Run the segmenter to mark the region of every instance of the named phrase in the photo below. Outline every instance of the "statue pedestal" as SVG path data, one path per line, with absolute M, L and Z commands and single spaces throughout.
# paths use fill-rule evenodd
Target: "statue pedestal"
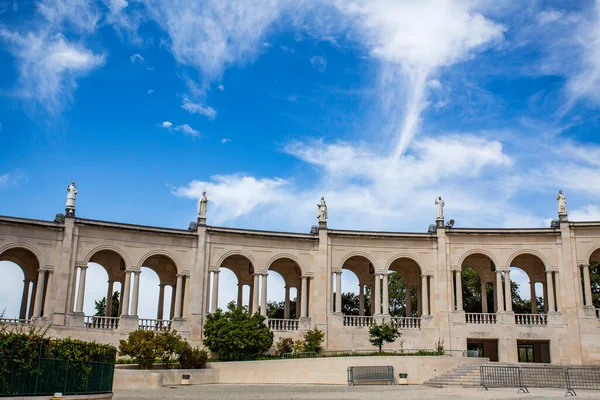
M 436 219 L 436 227 L 441 228 L 445 227 L 444 226 L 444 219 Z
M 206 217 L 199 217 L 197 221 L 198 221 L 198 225 L 206 225 Z
M 327 229 L 327 222 L 325 221 L 319 221 L 318 225 L 319 229 Z
M 568 221 L 568 215 L 566 214 L 559 214 L 559 221 L 563 222 L 564 221 Z

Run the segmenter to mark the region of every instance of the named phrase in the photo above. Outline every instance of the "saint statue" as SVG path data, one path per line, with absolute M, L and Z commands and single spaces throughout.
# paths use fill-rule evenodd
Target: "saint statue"
M 78 191 L 75 185 L 75 181 L 71 181 L 73 182 L 67 187 L 68 196 L 67 194 L 66 208 L 67 214 L 70 215 L 74 214 L 75 210 L 76 194 L 77 196 Z
M 327 220 L 327 208 L 326 203 L 323 196 L 320 201 L 317 205 L 318 209 L 317 217 L 320 223 L 321 222 L 326 222 Z
M 559 216 L 563 216 L 567 215 L 566 200 L 562 190 L 559 190 L 559 192 L 557 196 L 558 204 L 558 212 Z
M 437 205 L 437 216 L 436 220 L 444 220 L 444 218 L 443 209 L 445 204 L 440 195 L 435 201 L 435 205 Z
M 207 206 L 208 200 L 206 196 L 206 192 L 203 192 L 198 204 L 198 214 L 199 218 L 206 218 Z

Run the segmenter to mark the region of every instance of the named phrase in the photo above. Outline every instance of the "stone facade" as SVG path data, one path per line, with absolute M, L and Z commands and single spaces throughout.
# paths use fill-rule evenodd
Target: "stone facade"
M 486 357 L 503 362 L 518 362 L 518 344 L 537 349 L 536 361 L 577 364 L 600 364 L 600 320 L 591 300 L 589 263 L 600 260 L 600 222 L 571 222 L 564 218 L 545 229 L 468 229 L 447 227 L 441 222 L 427 233 L 373 232 L 329 229 L 324 221 L 309 234 L 246 230 L 208 226 L 201 222 L 183 230 L 106 222 L 68 216 L 52 222 L 0 216 L 0 260 L 14 261 L 23 269 L 26 281 L 19 321 L 7 319 L 4 323 L 29 323 L 33 318 L 52 324 L 51 333 L 58 336 L 73 336 L 114 343 L 139 326 L 149 329 L 159 329 L 170 324 L 192 341 L 201 342 L 203 321 L 206 315 L 215 310 L 220 268 L 228 268 L 234 272 L 240 284 L 250 286 L 250 303 L 253 311 L 265 311 L 267 273 L 275 270 L 284 278 L 287 290 L 297 288 L 300 299 L 295 310 L 291 310 L 286 296 L 285 319 L 268 321 L 277 336 L 297 337 L 304 328 L 317 327 L 326 333 L 325 348 L 330 349 L 369 348 L 367 326 L 375 321 L 390 319 L 403 330 L 402 342 L 405 349 L 432 348 L 438 340 L 443 340 L 447 350 L 465 350 L 473 345 L 481 346 Z M 109 296 L 115 281 L 124 284 L 119 318 L 83 316 L 87 265 L 90 261 L 102 264 L 109 276 Z M 510 266 L 525 270 L 533 285 L 543 285 L 545 312 L 514 315 L 510 299 Z M 358 276 L 362 294 L 369 285 L 374 295 L 374 316 L 364 316 L 362 295 L 360 316 L 342 316 L 340 292 L 341 272 L 351 270 Z M 142 320 L 137 317 L 140 270 L 142 266 L 152 268 L 160 277 L 161 293 L 156 320 Z M 483 305 L 480 313 L 463 312 L 461 271 L 466 265 L 476 270 L 483 282 L 482 289 L 493 286 L 495 302 Z M 406 318 L 389 318 L 387 276 L 390 271 L 397 271 L 411 288 L 417 305 Z M 171 321 L 164 321 L 164 286 L 173 286 Z

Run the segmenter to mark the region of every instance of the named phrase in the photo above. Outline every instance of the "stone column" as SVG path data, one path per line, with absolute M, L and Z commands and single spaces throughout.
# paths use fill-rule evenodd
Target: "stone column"
M 84 298 L 85 289 L 86 281 L 86 273 L 88 266 L 86 265 L 84 266 L 80 266 L 81 274 L 80 272 L 79 287 L 77 298 L 77 301 L 76 312 L 81 313 L 83 312 Z M 38 278 L 38 288 L 40 287 L 39 280 Z M 36 299 L 37 297 L 37 292 L 36 294 Z
M 121 286 L 120 286 L 119 305 L 118 315 L 120 316 L 122 313 L 123 304 L 124 294 L 123 292 L 124 288 L 124 280 L 122 281 L 120 281 Z
M 301 318 L 307 317 L 308 294 L 308 278 L 305 276 L 302 277 L 301 304 Z
M 417 309 L 417 313 L 419 317 L 423 315 L 423 307 L 422 305 L 423 301 L 422 290 L 420 285 L 416 287 Z
M 164 298 L 165 284 L 161 283 L 159 285 L 159 296 L 157 314 L 157 319 L 161 321 L 164 317 Z
M 481 283 L 481 289 L 482 309 L 482 313 L 488 313 L 488 310 L 487 293 L 486 283 L 482 278 Z
M 365 306 L 364 286 L 362 283 L 359 283 L 359 316 L 364 316 Z
M 589 265 L 582 265 L 583 270 L 584 284 L 584 298 L 585 296 L 584 302 L 585 306 L 592 307 L 593 307 L 592 294 L 591 287 L 590 270 Z
M 560 300 L 562 300 L 562 297 L 558 297 L 560 296 L 560 286 L 559 271 L 554 271 L 554 288 L 556 307 L 556 311 L 559 313 L 561 309 L 560 304 Z
M 504 312 L 504 299 L 502 287 L 502 272 L 498 270 L 496 272 L 496 302 L 495 309 L 496 307 L 496 312 Z
M 38 273 L 38 279 L 36 288 L 35 295 L 36 300 L 32 317 L 35 318 L 41 317 L 41 311 L 43 303 L 43 294 L 45 282 L 45 270 L 40 269 Z M 83 304 L 83 299 L 82 302 Z
M 380 275 L 376 273 L 375 275 L 374 290 L 374 311 L 373 315 L 380 315 L 381 313 L 381 280 Z
M 548 300 L 548 287 L 547 282 L 544 282 L 543 287 L 543 296 L 544 302 L 543 309 L 544 313 L 547 313 L 549 309 Z
M 296 301 L 296 308 L 295 313 L 296 311 L 296 319 L 299 319 L 301 315 L 301 292 L 300 288 L 296 287 L 296 294 L 297 292 Z
M 429 306 L 428 285 L 428 276 L 426 275 L 422 275 L 421 277 L 422 281 L 421 284 L 422 306 L 422 315 L 429 315 Z
M 546 271 L 547 290 L 548 300 L 547 299 L 548 305 L 548 312 L 551 313 L 555 312 L 555 308 L 554 293 L 553 286 L 552 271 Z
M 111 317 L 112 315 L 112 305 L 113 289 L 114 281 L 110 279 L 108 281 L 108 287 L 106 301 L 105 316 L 107 317 Z
M 44 304 L 42 312 L 44 318 L 50 318 L 53 312 L 51 308 L 50 301 L 50 294 L 52 290 L 53 281 L 54 275 L 54 270 L 50 270 L 46 272 L 46 289 L 44 295 Z
M 220 271 L 213 271 L 213 285 L 212 292 L 211 309 L 211 313 L 215 313 L 217 309 L 218 305 L 218 301 L 219 279 L 219 275 Z
M 171 285 L 172 290 L 171 295 L 170 314 L 170 320 L 173 320 L 175 316 L 176 292 L 176 285 Z
M 498 306 L 497 287 L 497 282 L 492 282 L 493 296 L 493 305 L 494 313 L 497 313 L 498 311 Z
M 252 313 L 256 313 L 258 312 L 258 308 L 259 302 L 258 303 L 259 285 L 259 277 L 260 275 L 255 273 L 254 276 L 254 281 L 252 289 Z
M 284 319 L 290 319 L 290 288 L 287 284 L 285 287 L 284 307 Z
M 139 283 L 140 275 L 141 271 L 137 270 L 133 271 L 134 276 L 133 289 L 131 304 L 131 310 L 130 315 L 135 316 L 137 316 L 138 312 L 139 292 Z
M 131 283 L 131 275 L 132 271 L 130 270 L 126 270 L 125 273 L 125 281 L 123 289 L 123 303 L 121 316 L 128 316 L 129 314 L 130 289 Z
M 535 291 L 535 283 L 534 281 L 530 281 L 530 286 L 531 306 L 531 312 L 532 314 L 536 314 L 538 313 L 537 308 L 537 299 Z
M 238 283 L 238 288 L 237 303 L 237 307 L 240 308 L 242 307 L 243 303 L 243 285 L 240 283 Z
M 30 281 L 26 279 L 23 281 L 24 283 L 20 310 L 19 319 L 25 320 L 27 317 L 27 308 L 29 296 L 29 291 Z
M 341 283 L 342 271 L 334 273 L 336 274 L 336 286 L 335 307 L 335 312 L 338 313 L 342 313 L 342 296 Z
M 463 311 L 463 306 L 462 285 L 462 277 L 461 270 L 456 270 L 455 273 L 455 279 L 456 301 L 456 310 L 459 311 Z
M 388 273 L 386 272 L 383 276 L 383 298 L 382 303 L 383 301 L 383 306 L 382 313 L 385 315 L 389 315 L 389 310 L 388 279 Z
M 248 303 L 249 304 L 248 308 L 251 315 L 254 313 L 253 306 L 253 290 L 254 292 L 253 284 L 250 284 L 249 296 Z
M 184 284 L 183 283 L 184 275 L 179 273 L 177 275 L 177 281 L 175 293 L 176 293 L 175 298 L 175 318 L 179 318 L 178 319 L 182 318 L 182 308 L 183 304 L 182 304 Z M 218 277 L 217 279 L 218 282 Z M 217 275 L 218 276 L 218 272 Z
M 267 274 L 263 274 L 262 276 L 261 283 L 261 315 L 266 316 L 267 314 Z
M 412 286 L 408 285 L 406 285 L 405 300 L 405 316 L 408 317 L 412 317 L 412 311 L 411 296 L 411 292 Z
M 506 270 L 505 273 L 505 277 L 504 275 L 505 282 L 504 291 L 506 312 L 512 312 L 512 293 L 510 275 L 510 270 Z

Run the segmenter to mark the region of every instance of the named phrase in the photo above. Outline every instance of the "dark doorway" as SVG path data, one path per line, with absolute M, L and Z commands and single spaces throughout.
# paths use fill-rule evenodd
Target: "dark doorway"
M 477 351 L 479 357 L 484 357 L 488 358 L 492 361 L 497 362 L 498 360 L 498 339 L 467 339 L 467 350 L 469 350 L 469 353 Z
M 525 363 L 550 363 L 550 342 L 542 340 L 541 341 L 521 340 L 517 340 L 518 362 Z

